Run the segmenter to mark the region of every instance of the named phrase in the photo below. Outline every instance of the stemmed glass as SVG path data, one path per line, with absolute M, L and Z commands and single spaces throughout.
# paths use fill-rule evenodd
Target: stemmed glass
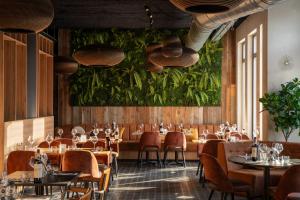
M 157 128 L 157 124 L 155 123 L 153 124 L 152 125 L 152 131 L 155 131 Z
M 237 132 L 237 125 L 235 124 L 233 124 L 231 128 L 233 129 L 231 130 L 235 132 L 236 130 Z
M 181 130 L 182 132 L 183 128 L 183 123 L 181 122 L 178 126 L 179 130 Z
M 94 145 L 94 152 L 96 149 L 96 145 L 98 141 L 98 137 L 96 136 L 92 136 L 91 135 L 90 140 Z
M 49 149 L 52 147 L 50 145 L 53 140 L 53 136 L 49 134 L 48 134 L 45 140 L 48 144 L 49 145 Z
M 110 137 L 111 131 L 113 131 L 109 128 L 107 128 L 106 130 L 105 128 L 105 133 L 106 137 Z
M 27 140 L 29 143 L 32 150 L 34 142 L 34 141 L 32 136 L 29 136 Z
M 99 129 L 98 128 L 94 128 L 93 132 L 94 136 L 96 136 L 97 137 L 99 133 Z
M 172 128 L 172 124 L 170 123 L 166 125 L 168 126 L 166 127 L 169 132 Z
M 140 124 L 139 124 L 138 128 L 138 132 L 141 133 L 142 133 L 144 126 L 144 124 L 142 123 Z
M 206 130 L 203 130 L 203 134 L 205 139 L 207 139 L 207 134 L 208 136 L 209 132 L 206 128 Z
M 73 128 L 71 131 L 71 133 L 73 136 L 74 137 L 75 137 L 77 133 L 77 129 Z
M 72 141 L 74 144 L 76 149 L 77 148 L 77 144 L 80 140 L 81 139 L 77 136 L 73 136 Z
M 282 144 L 281 143 L 277 143 L 276 148 L 278 153 L 278 157 L 280 155 L 283 150 L 284 149 Z
M 63 130 L 64 129 L 58 128 L 57 131 L 58 136 L 59 134 L 59 138 L 62 138 Z

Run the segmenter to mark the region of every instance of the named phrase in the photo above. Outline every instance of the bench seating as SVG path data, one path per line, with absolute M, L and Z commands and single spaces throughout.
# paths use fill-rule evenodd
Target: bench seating
M 125 130 L 122 136 L 123 142 L 119 145 L 120 151 L 119 159 L 137 159 L 138 147 L 140 136 L 133 135 L 132 133 L 137 132 L 139 124 L 118 124 L 120 130 L 124 126 Z M 215 124 L 211 124 L 203 125 L 205 124 L 198 125 L 200 124 L 194 124 L 190 125 L 185 123 L 184 128 L 191 128 L 195 130 L 193 136 L 186 136 L 187 142 L 187 147 L 185 155 L 186 155 L 186 160 L 198 160 L 197 153 L 197 145 L 191 141 L 194 139 L 198 139 L 198 133 L 202 133 L 206 128 L 211 134 L 219 130 L 219 125 Z M 61 127 L 64 130 L 63 137 L 70 138 L 72 137 L 71 132 L 72 128 L 76 125 L 65 125 Z M 86 132 L 91 132 L 93 128 L 92 129 L 92 124 L 83 124 L 77 125 L 75 126 L 80 126 L 84 128 Z M 144 124 L 144 131 L 151 131 L 152 124 Z M 173 124 L 172 131 L 179 130 Z M 104 124 L 99 124 L 99 127 L 104 127 Z M 172 159 L 172 155 L 170 153 L 170 159 Z M 161 137 L 162 141 L 164 140 L 164 137 Z M 153 157 L 150 155 L 150 159 Z M 163 143 L 162 148 L 163 150 Z

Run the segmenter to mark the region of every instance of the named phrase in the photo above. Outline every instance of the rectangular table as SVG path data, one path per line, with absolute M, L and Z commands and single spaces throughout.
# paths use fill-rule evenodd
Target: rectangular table
M 26 186 L 30 186 L 35 187 L 36 195 L 42 195 L 44 194 L 43 189 L 45 186 L 59 186 L 64 188 L 65 189 L 62 193 L 62 198 L 64 195 L 64 193 L 67 189 L 70 184 L 74 181 L 76 181 L 76 178 L 81 174 L 78 172 L 53 172 L 53 174 L 48 174 L 44 177 L 42 178 L 41 183 L 34 183 L 33 178 L 34 180 L 34 175 L 33 171 L 16 171 L 8 175 L 8 179 L 13 182 L 15 186 L 22 186 L 22 187 Z

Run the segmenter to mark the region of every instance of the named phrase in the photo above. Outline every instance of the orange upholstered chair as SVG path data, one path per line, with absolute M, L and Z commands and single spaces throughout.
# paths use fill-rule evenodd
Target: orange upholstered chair
M 13 151 L 9 153 L 7 160 L 7 173 L 10 174 L 16 171 L 32 171 L 33 169 L 29 164 L 31 157 L 34 157 L 35 153 L 34 151 L 30 151 L 16 150 L 18 151 Z
M 141 137 L 140 140 L 139 144 L 138 161 L 140 167 L 142 166 L 143 162 L 143 157 L 142 159 L 143 152 L 146 152 L 146 159 L 148 162 L 149 152 L 156 152 L 157 159 L 157 163 L 161 166 L 161 162 L 160 160 L 159 153 L 161 146 L 161 141 L 159 132 L 144 132 Z
M 73 146 L 73 144 L 72 139 L 66 138 L 58 138 L 60 139 L 56 139 L 49 145 L 52 146 L 59 147 L 60 144 L 66 144 L 68 146 Z
M 98 163 L 95 156 L 92 152 L 83 150 L 73 150 L 71 151 L 66 151 L 62 159 L 62 171 L 78 171 L 83 173 L 80 178 L 81 181 L 100 182 L 101 174 L 98 167 Z
M 186 166 L 185 159 L 184 151 L 186 150 L 186 138 L 184 133 L 180 132 L 168 132 L 165 138 L 164 143 L 164 158 L 163 162 L 164 166 L 166 165 L 166 161 L 168 152 L 170 151 L 174 151 L 175 153 L 175 159 L 176 163 L 180 163 L 178 161 L 178 151 L 180 151 L 182 155 L 183 162 L 179 164 L 183 164 L 184 168 Z
M 41 142 L 38 146 L 38 148 L 48 148 L 49 146 L 47 142 L 45 141 Z M 51 144 L 50 145 L 51 147 Z
M 288 195 L 286 199 L 287 200 L 300 200 L 300 193 L 292 193 L 288 194 Z
M 219 138 L 216 134 L 210 133 L 206 135 L 206 139 L 208 140 L 215 139 L 219 139 Z
M 231 136 L 235 137 L 237 140 L 242 140 L 242 134 L 241 134 L 237 132 L 231 132 L 230 135 Z
M 82 144 L 82 148 L 94 148 L 94 144 L 90 141 L 88 141 Z M 99 140 L 95 145 L 95 147 L 100 147 L 105 148 L 105 141 Z
M 274 196 L 273 198 L 276 200 L 285 200 L 290 193 L 300 193 L 300 165 L 296 165 L 291 167 L 284 173 L 284 174 L 281 178 L 279 183 L 275 191 Z M 291 197 L 293 195 L 290 195 L 290 199 Z
M 218 143 L 222 142 L 226 142 L 225 140 L 221 139 L 210 139 L 212 140 L 207 140 L 205 144 L 204 143 L 202 151 L 199 155 L 199 158 L 203 152 L 204 153 L 213 156 L 215 158 L 217 158 L 218 152 Z M 203 184 L 204 184 L 205 180 L 203 178 L 203 181 L 202 179 L 203 175 L 203 165 L 199 159 L 200 169 L 199 183 L 200 181 L 201 183 L 201 179 Z
M 223 169 L 220 165 L 217 159 L 211 155 L 203 153 L 202 153 L 200 157 L 201 162 L 203 165 L 205 169 L 204 173 L 209 186 L 211 190 L 209 197 L 209 200 L 211 199 L 214 192 L 214 191 L 218 191 L 222 193 L 222 198 L 220 199 L 223 199 L 224 195 L 227 196 L 227 194 L 231 194 L 232 199 L 234 199 L 234 194 L 237 193 L 246 193 L 249 200 L 249 195 L 251 187 L 245 183 L 233 181 L 229 180 Z

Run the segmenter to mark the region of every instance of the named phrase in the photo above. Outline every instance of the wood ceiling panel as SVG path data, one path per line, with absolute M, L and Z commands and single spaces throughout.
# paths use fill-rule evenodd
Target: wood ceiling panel
M 74 28 L 109 28 L 113 27 L 122 28 L 144 28 L 149 26 L 149 19 L 146 14 L 144 9 L 144 5 L 147 4 L 152 11 L 154 21 L 153 28 L 176 28 L 189 27 L 192 19 L 190 15 L 179 10 L 175 7 L 167 0 L 147 0 L 149 1 L 141 0 L 83 0 L 54 0 L 55 14 L 55 18 L 54 22 L 57 27 Z

